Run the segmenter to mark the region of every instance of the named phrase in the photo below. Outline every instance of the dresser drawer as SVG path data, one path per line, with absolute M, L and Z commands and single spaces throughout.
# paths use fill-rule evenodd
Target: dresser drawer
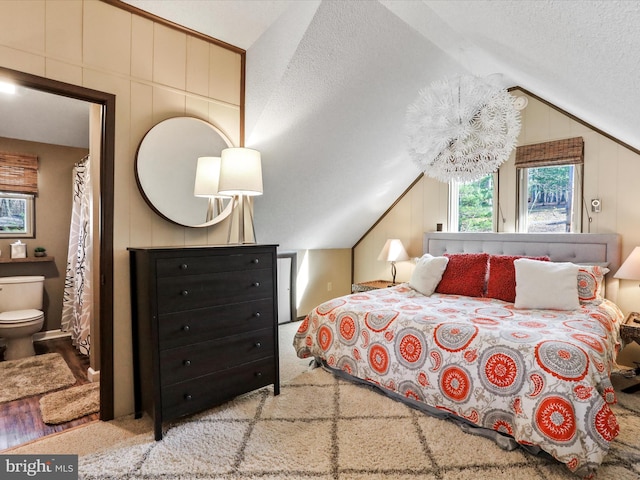
M 274 284 L 273 279 L 273 270 L 267 269 L 249 270 L 177 277 L 165 277 L 158 280 L 158 314 L 194 309 L 273 297 Z
M 267 357 L 274 357 L 274 330 L 268 328 L 256 331 L 212 341 L 198 343 L 187 346 L 160 351 L 160 364 L 161 386 L 165 386 L 233 367 Z
M 247 252 L 231 255 L 183 256 L 179 257 L 158 259 L 156 265 L 157 273 L 158 277 L 164 277 L 194 275 L 219 272 L 247 270 L 268 269 L 272 268 L 273 259 L 271 252 Z
M 228 400 L 240 394 L 274 383 L 276 378 L 273 359 L 264 359 L 246 364 L 187 381 L 162 388 L 162 413 L 167 418 L 174 418 L 208 408 Z
M 158 322 L 160 350 L 229 336 L 274 326 L 274 307 L 272 298 L 260 300 L 226 305 L 159 315 Z

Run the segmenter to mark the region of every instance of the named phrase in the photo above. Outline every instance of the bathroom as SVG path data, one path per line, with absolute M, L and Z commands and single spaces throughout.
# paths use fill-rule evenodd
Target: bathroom
M 44 314 L 44 323 L 41 330 L 33 336 L 37 354 L 53 350 L 65 349 L 64 356 L 73 371 L 84 377 L 82 381 L 97 380 L 99 376 L 97 364 L 92 360 L 96 355 L 92 349 L 91 358 L 76 352 L 67 333 L 61 331 L 62 303 L 69 244 L 69 233 L 72 214 L 72 191 L 74 166 L 88 155 L 90 104 L 81 101 L 84 105 L 79 106 L 83 120 L 80 134 L 84 139 L 83 143 L 64 139 L 64 129 L 52 139 L 34 136 L 36 128 L 29 128 L 27 135 L 9 129 L 0 120 L 0 152 L 5 152 L 34 155 L 38 156 L 37 193 L 33 202 L 33 220 L 26 235 L 20 238 L 0 231 L 0 277 L 27 276 L 45 276 L 42 310 Z M 40 432 L 22 433 L 28 437 L 34 435 L 39 436 L 49 430 L 58 430 L 65 427 L 58 426 L 48 428 L 44 425 Z M 0 337 L 0 361 L 4 355 L 6 340 Z M 46 248 L 46 257 L 35 256 L 36 247 Z M 22 112 L 28 111 L 24 102 L 29 101 L 24 96 L 20 99 Z M 51 94 L 29 91 L 29 94 L 63 98 Z M 12 258 L 12 245 L 19 240 L 24 247 L 14 247 L 14 258 Z M 12 446 L 0 439 L 0 450 Z M 27 258 L 15 258 L 17 251 L 23 251 Z M 7 104 L 0 98 L 4 119 Z M 41 111 L 37 116 L 39 122 L 48 117 Z M 35 97 L 40 108 L 44 104 L 42 97 Z M 15 126 L 20 123 L 13 117 Z M 57 120 L 49 120 L 49 125 Z

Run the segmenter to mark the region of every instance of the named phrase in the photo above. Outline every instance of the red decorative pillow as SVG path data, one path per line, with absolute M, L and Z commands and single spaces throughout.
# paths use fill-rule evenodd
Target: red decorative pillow
M 534 260 L 549 261 L 549 257 L 544 256 L 540 257 L 515 256 L 503 255 L 491 255 L 489 259 L 489 270 L 487 286 L 487 297 L 514 303 L 516 294 L 516 282 L 514 260 L 521 258 L 526 258 Z
M 482 297 L 484 294 L 484 289 L 488 267 L 489 254 L 483 253 L 462 253 L 460 254 L 445 254 L 445 256 L 450 258 L 441 280 L 436 289 L 436 293 L 460 295 L 474 297 Z

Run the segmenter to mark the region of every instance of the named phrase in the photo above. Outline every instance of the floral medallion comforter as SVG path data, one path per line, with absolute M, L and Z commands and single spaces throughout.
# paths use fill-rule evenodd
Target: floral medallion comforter
M 619 328 L 624 316 L 614 303 L 604 300 L 599 306 L 587 305 L 573 311 L 515 309 L 513 304 L 493 299 L 434 294 L 429 298 L 404 285 L 340 297 L 319 305 L 305 319 L 295 335 L 294 346 L 300 358 L 317 357 L 332 367 L 401 395 L 462 417 L 478 426 L 508 434 L 521 444 L 541 448 L 579 475 L 590 476 L 600 464 L 620 429 L 609 405 L 617 401 L 609 376 L 620 348 Z

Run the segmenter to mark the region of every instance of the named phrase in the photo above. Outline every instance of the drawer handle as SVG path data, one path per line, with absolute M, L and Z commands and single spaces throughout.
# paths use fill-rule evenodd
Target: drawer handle
M 185 270 L 188 269 L 188 264 L 181 264 L 180 267 L 181 270 Z
M 182 330 L 185 332 L 189 332 L 190 330 L 190 326 L 188 325 L 186 325 L 182 327 Z
M 262 372 L 258 371 L 259 372 L 255 372 L 255 376 L 259 378 L 260 377 L 262 376 Z
M 259 259 L 258 258 L 254 258 L 252 261 L 253 264 L 257 264 L 259 263 Z
M 254 317 L 258 318 L 261 317 L 261 313 L 260 312 L 256 312 L 255 314 L 254 312 Z
M 191 361 L 189 360 L 185 360 L 183 363 L 184 366 L 186 367 L 190 367 L 191 365 Z
M 256 342 L 255 345 L 256 348 L 260 348 L 262 347 L 261 342 Z
M 188 290 L 184 290 L 179 293 L 183 296 L 187 296 L 189 294 Z
M 192 396 L 191 394 L 186 394 L 185 393 L 184 398 L 187 401 L 191 401 L 193 397 Z
M 260 282 L 254 282 L 253 285 L 254 287 L 258 287 L 260 286 Z

